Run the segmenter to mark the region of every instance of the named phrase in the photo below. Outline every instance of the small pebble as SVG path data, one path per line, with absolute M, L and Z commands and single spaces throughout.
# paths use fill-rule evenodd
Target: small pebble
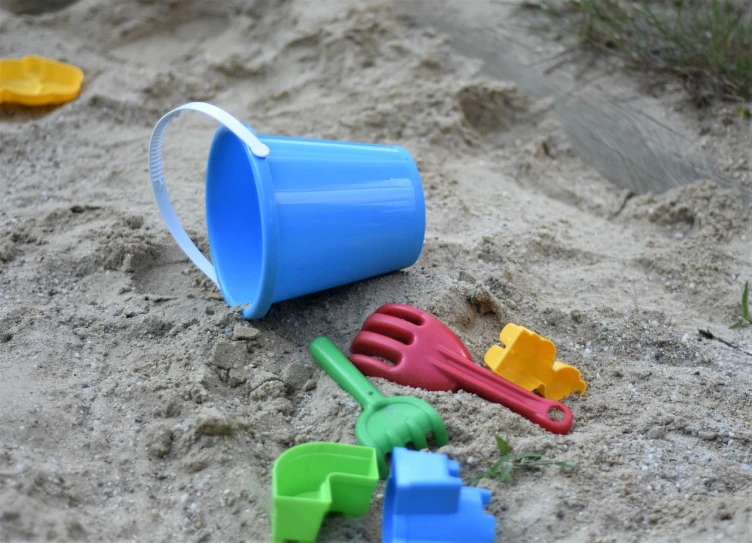
M 303 389 L 305 391 L 310 391 L 316 388 L 317 384 L 316 380 L 314 379 L 310 379 L 304 384 Z
M 255 340 L 260 337 L 261 334 L 260 331 L 253 327 L 247 325 L 237 324 L 231 331 L 230 335 L 228 336 L 237 341 L 251 341 Z

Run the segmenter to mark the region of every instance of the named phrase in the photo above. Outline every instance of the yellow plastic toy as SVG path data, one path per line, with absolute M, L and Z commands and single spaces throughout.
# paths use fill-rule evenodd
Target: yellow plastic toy
M 499 340 L 506 346 L 493 345 L 486 353 L 484 361 L 496 374 L 528 390 L 537 392 L 546 398 L 558 401 L 576 391 L 584 393 L 587 387 L 577 368 L 556 360 L 556 348 L 553 342 L 523 327 L 510 323 L 502 329 Z
M 28 56 L 21 59 L 0 59 L 0 103 L 16 103 L 26 105 L 45 105 L 60 104 L 72 100 L 78 96 L 84 77 L 83 71 L 75 66 L 37 56 Z

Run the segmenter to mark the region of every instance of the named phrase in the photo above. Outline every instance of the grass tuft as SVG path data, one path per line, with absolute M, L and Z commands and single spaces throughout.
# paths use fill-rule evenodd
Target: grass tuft
M 717 98 L 728 100 L 748 100 L 752 98 L 752 10 L 746 0 L 638 0 L 629 2 L 624 0 L 542 0 L 543 11 L 548 14 L 549 24 L 561 36 L 577 35 L 580 44 L 592 50 L 603 51 L 624 59 L 631 67 L 663 75 L 668 74 L 682 81 L 698 104 L 704 105 Z
M 752 324 L 752 316 L 750 313 L 748 305 L 749 284 L 746 280 L 742 295 L 741 305 L 742 313 L 738 322 L 737 322 L 729 328 L 738 328 L 746 324 Z
M 533 469 L 545 466 L 557 466 L 563 469 L 576 470 L 580 469 L 580 467 L 564 461 L 547 461 L 541 460 L 545 453 L 541 451 L 519 454 L 514 452 L 512 447 L 507 440 L 497 435 L 495 439 L 500 458 L 493 464 L 489 470 L 475 478 L 472 483 L 474 485 L 482 479 L 490 478 L 503 482 L 513 482 L 514 472 L 518 470 Z

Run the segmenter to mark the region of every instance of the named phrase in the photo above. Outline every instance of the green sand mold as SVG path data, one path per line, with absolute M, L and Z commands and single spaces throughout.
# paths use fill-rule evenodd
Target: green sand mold
M 367 514 L 379 477 L 377 458 L 375 448 L 336 443 L 316 442 L 298 445 L 282 453 L 275 462 L 272 475 L 273 502 L 272 519 L 272 538 L 275 543 L 286 541 L 315 542 L 326 513 L 336 512 L 356 517 Z

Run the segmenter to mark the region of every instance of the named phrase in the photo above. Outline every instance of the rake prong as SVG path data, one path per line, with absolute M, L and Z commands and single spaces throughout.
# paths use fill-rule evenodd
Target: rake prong
M 403 422 L 409 427 L 412 442 L 416 449 L 421 450 L 428 448 L 428 444 L 426 438 L 424 428 L 415 420 L 409 418 Z
M 404 441 L 400 436 L 398 432 L 391 428 L 384 431 L 385 435 L 388 440 L 390 448 L 390 452 L 396 447 L 401 447 L 405 445 Z
M 403 304 L 391 303 L 393 304 L 387 304 L 379 308 L 376 312 L 378 314 L 388 315 L 407 321 L 412 324 L 418 326 L 423 325 L 428 315 L 423 311 L 417 308 Z
M 414 340 L 414 325 L 409 322 L 394 316 L 378 313 L 372 313 L 364 322 L 361 330 L 371 332 L 392 338 L 404 344 L 411 344 Z
M 383 357 L 396 365 L 402 361 L 405 345 L 393 338 L 369 331 L 365 330 L 358 333 L 351 344 L 351 352 L 355 354 L 360 354 Z
M 394 380 L 394 372 L 397 366 L 391 366 L 388 364 L 370 356 L 356 353 L 349 356 L 349 360 L 365 375 L 372 377 L 381 378 L 389 380 Z

